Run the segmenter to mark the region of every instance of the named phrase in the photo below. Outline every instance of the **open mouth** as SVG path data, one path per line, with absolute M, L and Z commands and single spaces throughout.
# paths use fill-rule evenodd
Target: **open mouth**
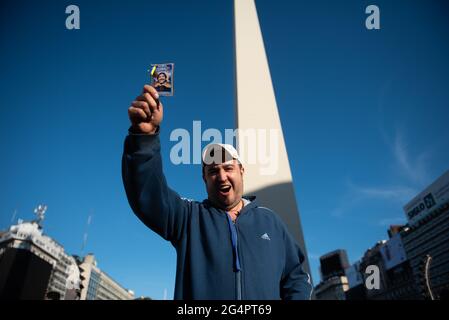
M 220 194 L 225 195 L 227 195 L 231 189 L 231 186 L 229 185 L 222 185 L 224 186 L 220 186 L 218 190 L 219 190 Z

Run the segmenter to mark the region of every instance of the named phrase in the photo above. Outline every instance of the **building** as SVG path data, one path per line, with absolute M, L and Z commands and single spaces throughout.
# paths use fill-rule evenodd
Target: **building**
M 449 170 L 403 207 L 408 221 L 405 226 L 391 226 L 388 232 L 390 238 L 379 242 L 365 253 L 358 267 L 353 269 L 349 278 L 350 288 L 347 295 L 348 299 L 371 299 L 375 300 L 384 299 L 411 299 L 415 300 L 428 299 L 447 299 L 449 290 Z M 369 290 L 363 285 L 366 275 L 363 271 L 370 265 L 375 265 L 379 268 L 380 276 L 380 288 Z M 362 282 L 353 280 L 363 278 Z
M 364 283 L 364 272 L 361 270 L 360 261 L 358 261 L 353 264 L 346 270 L 346 274 L 348 281 L 349 289 L 346 294 L 348 300 L 365 300 Z
M 413 272 L 410 261 L 407 256 L 405 248 L 402 239 L 403 232 L 407 231 L 409 227 L 403 226 L 392 226 L 388 232 L 390 238 L 387 240 L 382 240 L 378 242 L 371 248 L 367 250 L 359 262 L 350 268 L 348 274 L 350 288 L 347 293 L 347 300 L 398 300 L 415 299 L 419 298 L 420 291 Z M 379 273 L 379 288 L 372 289 L 368 289 L 365 285 L 367 278 L 372 274 L 364 272 L 370 266 L 377 266 Z
M 51 274 L 52 266 L 49 262 L 43 259 L 26 249 L 18 247 L 14 247 L 14 240 L 9 241 L 9 237 L 3 235 L 0 239 L 0 300 L 37 300 L 45 298 L 48 282 Z
M 366 251 L 360 262 L 359 269 L 363 279 L 362 283 L 365 284 L 367 277 L 372 274 L 364 272 L 370 266 L 376 266 L 379 271 L 379 288 L 375 289 L 367 289 L 365 285 L 363 286 L 365 291 L 362 295 L 366 300 L 391 300 L 406 299 L 415 293 L 417 289 L 409 263 L 407 259 L 399 233 L 395 233 L 393 228 L 388 232 L 393 236 L 388 240 L 384 240 L 380 241 L 373 247 Z
M 35 211 L 37 219 L 25 222 L 20 220 L 17 225 L 10 226 L 9 230 L 0 232 L 0 299 L 19 300 L 29 299 L 75 300 L 81 299 L 96 300 L 126 300 L 135 298 L 133 292 L 125 289 L 104 272 L 99 269 L 93 255 L 89 255 L 82 259 L 77 256 L 72 256 L 66 253 L 64 247 L 53 239 L 43 233 L 42 223 L 46 207 L 40 205 Z
M 346 276 L 336 276 L 329 278 L 325 281 L 321 281 L 314 289 L 315 298 L 318 300 L 346 300 L 346 293 L 349 289 L 349 285 L 348 280 Z
M 346 251 L 341 249 L 336 250 L 324 255 L 320 257 L 320 271 L 322 282 L 332 277 L 337 276 L 346 276 L 346 271 L 349 267 L 349 263 Z
M 404 206 L 404 211 L 408 219 L 408 228 L 402 231 L 401 235 L 405 250 L 411 266 L 415 280 L 419 287 L 419 292 L 411 298 L 438 299 L 441 295 L 446 295 L 449 290 L 449 170 L 445 173 Z M 425 271 L 423 268 L 424 261 L 428 255 L 431 259 L 428 271 L 429 288 L 426 284 Z
M 104 272 L 99 269 L 94 254 L 88 254 L 83 260 L 79 259 L 79 268 L 81 272 L 82 285 L 81 286 L 81 300 L 130 300 L 134 299 L 134 293 L 130 290 L 125 289 Z
M 70 289 L 75 290 L 79 287 L 80 280 L 76 278 L 76 273 L 77 267 L 74 259 L 64 252 L 64 248 L 54 240 L 43 234 L 41 223 L 42 219 L 28 222 L 19 220 L 18 225 L 12 225 L 8 231 L 2 233 L 0 239 L 0 290 L 2 297 L 9 299 L 65 299 L 67 291 Z M 75 277 L 69 276 L 75 272 Z
M 349 283 L 346 274 L 346 270 L 350 267 L 349 264 L 347 254 L 345 250 L 339 249 L 326 254 L 320 257 L 320 270 L 321 280 L 314 290 L 315 298 L 318 300 L 346 300 L 346 293 L 349 289 Z

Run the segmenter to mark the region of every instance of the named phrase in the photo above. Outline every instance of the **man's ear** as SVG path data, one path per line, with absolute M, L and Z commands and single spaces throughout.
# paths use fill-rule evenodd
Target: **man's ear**
M 240 171 L 243 176 L 245 170 L 243 166 L 243 165 L 240 164 Z

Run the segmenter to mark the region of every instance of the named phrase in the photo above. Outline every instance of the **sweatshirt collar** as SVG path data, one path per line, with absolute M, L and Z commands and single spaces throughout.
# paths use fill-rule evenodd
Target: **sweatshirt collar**
M 256 196 L 243 196 L 242 198 L 244 205 L 240 212 L 245 211 L 246 211 L 257 206 Z M 205 199 L 203 202 L 203 203 L 206 207 L 213 208 L 220 211 L 225 212 L 225 210 L 215 207 L 209 199 Z

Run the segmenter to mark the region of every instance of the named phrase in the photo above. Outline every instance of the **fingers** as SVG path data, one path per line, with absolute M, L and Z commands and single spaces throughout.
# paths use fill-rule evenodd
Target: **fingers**
M 143 88 L 142 95 L 142 99 L 145 99 L 148 103 L 152 112 L 154 109 L 158 109 L 160 104 L 159 97 L 159 95 L 157 91 L 154 87 L 149 85 L 145 85 Z
M 140 96 L 135 99 L 138 101 L 142 101 L 146 103 L 146 104 L 149 108 L 149 110 L 151 113 L 158 109 L 158 105 L 159 101 L 153 98 L 152 95 L 147 92 L 145 92 Z
M 148 125 L 159 126 L 162 120 L 163 115 L 163 107 L 159 100 L 159 95 L 155 88 L 149 85 L 145 85 L 143 89 L 142 94 L 135 99 L 131 104 L 128 110 L 129 119 L 133 125 L 141 125 L 143 124 Z
M 138 108 L 144 111 L 147 116 L 150 117 L 152 113 L 150 110 L 148 103 L 145 101 L 136 100 L 140 98 L 138 96 L 135 101 L 132 102 L 131 106 L 137 108 Z
M 131 106 L 128 110 L 128 114 L 130 119 L 133 124 L 137 124 L 147 119 L 148 117 L 146 113 L 145 113 L 143 109 Z
M 150 85 L 144 85 L 142 94 L 146 92 L 150 94 L 155 100 L 159 99 L 159 95 L 156 89 Z

